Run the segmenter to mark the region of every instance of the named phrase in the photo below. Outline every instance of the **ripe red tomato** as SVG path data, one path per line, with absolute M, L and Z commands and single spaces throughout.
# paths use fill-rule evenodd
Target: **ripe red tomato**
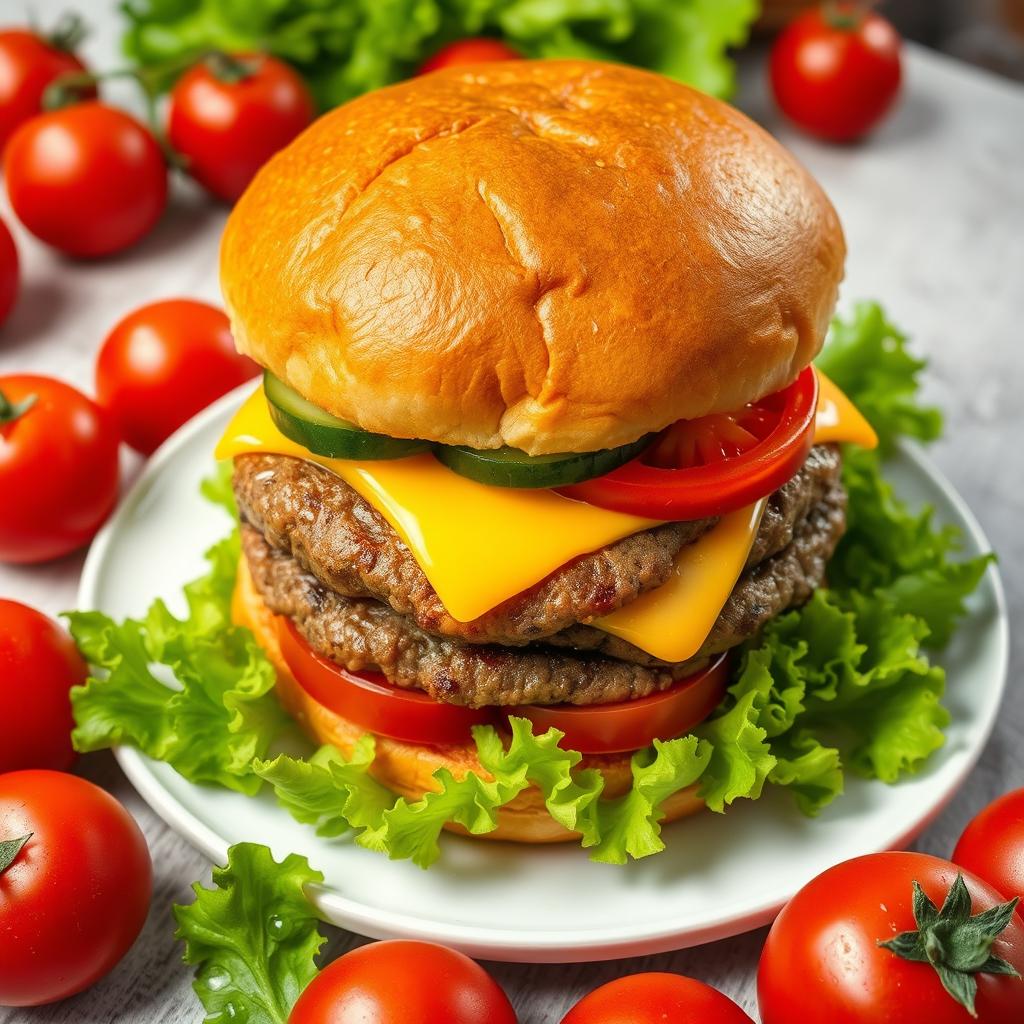
M 31 31 L 20 29 L 8 29 L 0 32 L 0 152 L 13 133 L 21 124 L 41 112 L 43 94 L 48 86 L 61 75 L 84 71 L 86 66 L 69 50 L 76 40 L 77 32 L 73 27 L 65 38 L 63 32 L 51 40 Z M 95 88 L 85 90 L 83 95 L 95 95 Z
M 737 1004 L 715 989 L 699 981 L 676 974 L 653 972 L 623 977 L 601 986 L 581 999 L 562 1020 L 562 1024 L 662 1024 L 666 1022 L 690 1022 L 702 1024 L 752 1024 L 752 1020 Z
M 770 79 L 778 105 L 791 120 L 810 133 L 834 141 L 851 141 L 866 135 L 891 107 L 899 91 L 901 76 L 901 40 L 894 26 L 880 15 L 859 9 L 853 4 L 842 4 L 807 12 L 793 21 L 780 35 L 771 50 Z
M 23 125 L 9 141 L 5 154 L 5 175 L 11 206 L 26 228 L 44 242 L 74 257 L 98 257 L 115 253 L 138 241 L 153 228 L 163 211 L 167 195 L 167 168 L 161 149 L 147 128 L 129 115 L 93 100 L 40 115 Z
M 951 859 L 957 864 L 986 881 L 1007 898 L 1017 897 L 1024 901 L 1024 788 L 1005 794 L 987 806 L 970 822 L 958 842 Z
M 70 688 L 85 681 L 87 668 L 69 634 L 49 617 L 23 604 L 0 598 L 0 773 L 27 768 L 69 769 L 76 758 L 70 739 L 73 721 L 69 696 Z
M 516 1015 L 503 991 L 481 966 L 457 951 L 431 943 L 403 940 L 375 942 L 347 953 L 321 971 L 300 996 L 289 1016 L 289 1024 L 516 1024 Z
M 20 771 L 0 775 L 0 842 L 30 837 L 0 876 L 0 1006 L 38 1005 L 65 998 L 95 983 L 116 965 L 134 942 L 146 919 L 152 888 L 152 868 L 146 842 L 135 821 L 113 797 L 88 781 L 65 773 L 46 771 Z
M 49 560 L 71 552 L 90 541 L 116 504 L 119 478 L 119 440 L 111 415 L 71 386 L 49 377 L 26 375 L 0 376 L 0 496 L 0 562 L 31 563 Z
M 200 62 L 182 76 L 171 91 L 167 134 L 172 147 L 186 159 L 189 173 L 212 194 L 231 203 L 240 196 L 261 166 L 312 122 L 315 111 L 313 98 L 302 78 L 288 65 L 268 55 L 246 54 L 228 58 L 222 55 Z
M 3 323 L 13 306 L 17 296 L 19 284 L 19 260 L 16 246 L 8 228 L 4 222 L 0 219 L 0 326 Z
M 500 40 L 486 37 L 472 37 L 455 41 L 443 47 L 421 65 L 417 74 L 423 74 L 438 70 L 443 68 L 522 58 L 521 54 Z
M 227 317 L 220 309 L 201 301 L 186 299 L 157 301 L 131 312 L 115 326 L 101 347 L 96 364 L 96 390 L 99 403 L 111 411 L 125 441 L 143 454 L 150 454 L 181 425 L 220 396 L 259 373 L 259 366 L 236 351 Z
M 828 869 L 805 886 L 783 910 L 771 928 L 758 969 L 758 1000 L 763 1024 L 893 1024 L 970 1024 L 975 1018 L 946 992 L 931 963 L 906 960 L 877 943 L 917 928 L 913 911 L 913 884 L 916 880 L 936 907 L 941 906 L 957 876 L 957 865 L 926 854 L 893 852 L 858 857 Z M 976 1019 L 993 1024 L 1024 1020 L 1024 981 L 1011 976 L 977 973 Z M 990 950 L 1024 973 L 1024 921 L 1015 913 Z M 979 878 L 964 873 L 974 915 L 1003 903 L 1001 895 Z

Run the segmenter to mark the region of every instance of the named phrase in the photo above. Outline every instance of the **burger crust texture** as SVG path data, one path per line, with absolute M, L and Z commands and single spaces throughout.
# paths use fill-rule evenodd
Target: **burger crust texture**
M 222 246 L 220 275 L 237 345 L 316 405 L 369 431 L 484 449 L 509 445 L 531 454 L 587 451 L 625 444 L 680 419 L 733 410 L 787 385 L 819 350 L 835 303 L 845 252 L 840 224 L 825 194 L 792 155 L 738 110 L 666 78 L 629 67 L 578 61 L 515 61 L 443 71 L 370 93 L 327 114 L 265 165 L 230 215 Z

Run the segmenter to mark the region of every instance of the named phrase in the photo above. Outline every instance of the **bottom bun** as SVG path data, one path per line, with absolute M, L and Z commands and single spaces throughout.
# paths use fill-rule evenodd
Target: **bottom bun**
M 251 630 L 278 672 L 276 692 L 283 706 L 318 744 L 332 744 L 348 756 L 366 730 L 313 700 L 295 679 L 282 657 L 277 634 L 277 616 L 267 607 L 254 585 L 244 555 L 240 562 L 232 605 L 233 621 Z M 418 800 L 428 791 L 438 789 L 433 773 L 445 767 L 458 779 L 471 770 L 488 779 L 490 775 L 480 765 L 474 744 L 436 746 L 412 743 L 376 736 L 376 755 L 369 771 L 380 783 L 409 800 Z M 498 812 L 498 828 L 477 838 L 494 839 L 528 843 L 551 843 L 576 839 L 579 835 L 564 828 L 548 814 L 540 789 L 531 785 Z M 579 767 L 598 769 L 605 778 L 604 797 L 613 798 L 628 792 L 632 784 L 629 754 L 585 756 Z M 676 820 L 704 807 L 693 786 L 677 792 L 662 804 L 663 821 Z M 452 822 L 444 827 L 465 835 L 462 827 Z

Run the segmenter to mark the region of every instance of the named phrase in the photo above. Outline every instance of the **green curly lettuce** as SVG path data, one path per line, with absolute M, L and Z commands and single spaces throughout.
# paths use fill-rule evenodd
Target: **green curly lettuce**
M 193 987 L 207 1013 L 205 1024 L 240 1021 L 250 1024 L 285 1024 L 297 997 L 318 972 L 314 960 L 325 938 L 319 933 L 317 916 L 306 895 L 304 887 L 322 882 L 324 876 L 310 867 L 305 857 L 291 854 L 278 864 L 267 847 L 243 842 L 228 849 L 227 865 L 213 869 L 213 889 L 194 884 L 194 902 L 173 907 L 178 927 L 175 937 L 185 943 L 185 962 L 196 966 Z
M 251 768 L 254 759 L 263 756 L 289 720 L 272 694 L 276 672 L 249 631 L 232 625 L 230 607 L 240 550 L 238 529 L 207 551 L 208 573 L 184 587 L 187 616 L 177 619 L 162 600 L 155 601 L 142 619 L 127 619 L 119 623 L 98 611 L 66 612 L 70 631 L 84 658 L 99 671 L 70 692 L 76 726 L 71 736 L 76 749 L 83 752 L 124 744 L 133 745 L 155 759 L 165 761 L 191 782 L 219 785 L 253 795 L 262 784 Z M 230 508 L 221 479 L 213 478 L 202 486 L 205 494 Z
M 525 55 L 535 57 L 579 57 L 623 61 L 654 69 L 719 96 L 729 96 L 734 89 L 734 69 L 727 50 L 744 42 L 759 6 L 756 0 L 532 0 L 345 0 L 329 4 L 321 0 L 125 0 L 120 8 L 128 23 L 122 43 L 126 56 L 151 69 L 215 48 L 233 51 L 265 50 L 292 63 L 306 78 L 324 110 L 358 95 L 409 76 L 425 58 L 452 40 L 482 34 L 503 38 Z
M 230 625 L 230 598 L 239 550 L 237 532 L 210 551 L 210 573 L 187 587 L 188 616 L 178 620 L 158 601 L 144 619 L 119 623 L 93 611 L 69 616 L 83 654 L 102 671 L 73 693 L 76 744 L 81 750 L 130 742 L 197 782 L 219 784 L 250 793 L 266 782 L 293 817 L 331 838 L 349 834 L 364 847 L 426 866 L 438 859 L 443 826 L 454 821 L 474 835 L 495 830 L 499 812 L 531 785 L 539 788 L 551 818 L 576 833 L 594 860 L 616 863 L 660 852 L 664 801 L 692 786 L 712 811 L 722 812 L 738 800 L 757 799 L 768 786 L 786 789 L 804 814 L 815 815 L 843 791 L 845 772 L 890 783 L 916 771 L 944 741 L 943 669 L 930 663 L 925 647 L 945 644 L 991 558 L 957 559 L 960 536 L 954 528 L 934 526 L 931 510 L 912 511 L 900 502 L 882 476 L 882 455 L 849 447 L 842 472 L 850 496 L 849 527 L 829 567 L 830 588 L 816 593 L 806 605 L 777 617 L 741 649 L 726 698 L 710 719 L 691 734 L 638 751 L 631 760 L 631 786 L 621 796 L 606 797 L 601 773 L 584 766 L 582 754 L 561 748 L 557 729 L 534 735 L 527 720 L 512 718 L 506 736 L 487 726 L 473 730 L 481 771 L 458 776 L 443 770 L 434 775 L 434 789 L 415 802 L 397 797 L 371 777 L 375 740 L 366 735 L 348 755 L 327 746 L 309 758 L 268 754 L 285 718 L 270 693 L 274 670 L 248 632 Z M 849 320 L 837 320 L 821 361 L 834 380 L 872 421 L 887 451 L 903 436 L 932 438 L 940 422 L 937 411 L 916 404 L 917 380 L 922 367 L 876 304 L 863 304 Z M 223 475 L 203 485 L 205 495 L 232 510 L 231 490 Z M 150 668 L 155 663 L 168 666 L 182 687 L 166 686 Z

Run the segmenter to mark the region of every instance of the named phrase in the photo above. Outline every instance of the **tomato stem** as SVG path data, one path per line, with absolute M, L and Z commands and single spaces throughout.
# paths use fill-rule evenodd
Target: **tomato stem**
M 239 58 L 220 50 L 214 50 L 205 57 L 204 62 L 213 77 L 227 84 L 237 84 L 251 77 L 256 71 L 252 61 Z
M 1021 977 L 1011 964 L 991 952 L 994 942 L 1012 920 L 1019 899 L 1013 899 L 972 917 L 971 898 L 962 874 L 958 874 L 940 909 L 934 905 L 916 880 L 913 884 L 913 915 L 919 930 L 902 932 L 887 940 L 879 940 L 877 944 L 903 959 L 931 965 L 947 993 L 976 1018 L 977 973 Z
M 73 52 L 82 42 L 88 34 L 88 27 L 81 15 L 73 11 L 65 11 L 58 19 L 54 26 L 44 37 L 53 47 L 66 52 Z
M 30 410 L 36 403 L 39 397 L 35 394 L 28 395 L 19 402 L 11 402 L 2 391 L 0 391 L 0 427 L 14 422 Z
M 0 841 L 0 874 L 2 874 L 8 869 L 29 840 L 33 837 L 31 832 L 19 838 Z
M 854 31 L 858 29 L 870 10 L 874 6 L 875 0 L 828 0 L 822 6 L 822 18 L 831 27 L 840 31 Z

